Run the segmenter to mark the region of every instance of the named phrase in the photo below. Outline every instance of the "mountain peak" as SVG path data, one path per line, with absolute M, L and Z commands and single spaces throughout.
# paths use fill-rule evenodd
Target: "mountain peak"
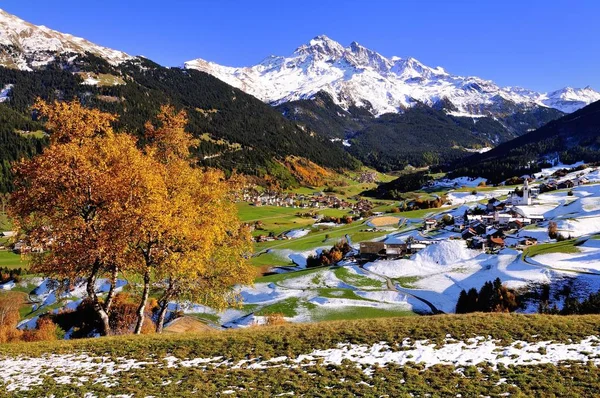
M 323 57 L 340 57 L 344 52 L 344 47 L 339 43 L 331 39 L 325 35 L 318 35 L 309 41 L 309 43 L 301 46 L 296 49 L 295 54 L 302 55 L 315 55 L 320 58 Z
M 36 26 L 0 9 L 0 46 L 11 48 L 11 51 L 5 51 L 0 56 L 0 65 L 26 70 L 30 70 L 42 67 L 53 61 L 57 54 L 83 54 L 88 52 L 103 58 L 114 65 L 133 58 L 126 53 L 97 45 L 81 38 L 59 32 L 45 26 Z

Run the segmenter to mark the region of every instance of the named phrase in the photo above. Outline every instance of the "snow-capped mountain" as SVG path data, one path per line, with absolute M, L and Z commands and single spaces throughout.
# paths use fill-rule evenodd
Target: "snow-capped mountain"
M 201 70 L 247 92 L 264 101 L 275 105 L 294 100 L 312 98 L 319 90 L 329 93 L 339 105 L 346 109 L 352 105 L 367 107 L 374 115 L 392 112 L 397 112 L 418 102 L 434 105 L 440 101 L 451 104 L 449 112 L 458 115 L 492 115 L 541 106 L 554 108 L 564 112 L 572 112 L 592 102 L 600 100 L 600 93 L 588 87 L 581 89 L 566 88 L 550 93 L 541 93 L 518 87 L 500 87 L 493 82 L 476 77 L 463 77 L 450 74 L 440 67 L 433 68 L 425 65 L 413 58 L 385 57 L 354 42 L 347 48 L 323 35 L 298 48 L 289 57 L 273 56 L 267 58 L 257 65 L 250 67 L 227 67 L 200 59 L 185 62 L 185 68 Z
M 0 65 L 23 70 L 31 70 L 44 66 L 53 61 L 58 54 L 83 54 L 88 52 L 100 57 L 115 65 L 132 58 L 126 53 L 97 45 L 84 39 L 50 29 L 44 26 L 36 26 L 0 9 Z

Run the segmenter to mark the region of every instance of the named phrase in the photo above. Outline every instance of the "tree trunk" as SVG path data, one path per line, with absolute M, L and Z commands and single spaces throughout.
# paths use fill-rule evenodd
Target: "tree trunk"
M 150 289 L 150 268 L 148 267 L 145 272 L 144 277 L 144 286 L 141 299 L 140 304 L 137 311 L 137 318 L 138 318 L 134 333 L 136 334 L 140 334 L 142 329 L 143 324 L 145 319 L 145 311 Z
M 110 335 L 111 333 L 109 318 L 108 314 L 104 307 L 100 302 L 99 298 L 96 293 L 95 286 L 100 266 L 99 262 L 95 262 L 94 266 L 90 275 L 87 280 L 87 284 L 86 288 L 88 296 L 92 301 L 93 307 L 96 313 L 100 319 L 102 323 L 102 334 L 106 336 Z
M 118 266 L 114 266 L 114 267 L 111 274 L 110 283 L 111 285 L 104 304 L 104 310 L 108 313 L 110 310 L 114 297 L 116 294 L 116 290 L 117 278 L 119 269 Z
M 160 334 L 163 332 L 164 324 L 165 319 L 168 308 L 168 300 L 165 300 L 165 301 L 161 303 L 157 321 L 156 329 L 156 333 Z
M 160 310 L 159 311 L 156 327 L 156 333 L 161 334 L 163 331 L 165 318 L 167 313 L 169 300 L 172 298 L 174 291 L 174 282 L 172 278 L 169 278 L 168 286 L 163 296 L 159 301 Z

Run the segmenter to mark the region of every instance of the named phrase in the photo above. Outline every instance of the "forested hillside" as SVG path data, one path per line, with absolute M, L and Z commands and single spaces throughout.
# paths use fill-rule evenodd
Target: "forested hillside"
M 493 182 L 500 182 L 513 176 L 518 176 L 539 171 L 541 167 L 557 160 L 567 164 L 579 161 L 592 162 L 600 162 L 600 102 L 596 102 L 574 113 L 567 115 L 536 130 L 501 145 L 486 153 L 474 155 L 468 158 L 462 159 L 452 165 L 452 175 L 461 175 L 485 177 Z
M 399 170 L 408 165 L 419 166 L 435 165 L 454 161 L 469 155 L 468 149 L 474 149 L 496 145 L 519 136 L 563 115 L 559 110 L 548 108 L 535 108 L 528 111 L 512 110 L 501 118 L 483 117 L 457 117 L 447 113 L 453 111 L 451 104 L 441 100 L 433 108 L 421 103 L 398 114 L 385 114 L 376 118 L 364 108 L 351 107 L 348 112 L 335 103 L 329 94 L 320 91 L 313 99 L 295 101 L 282 104 L 277 107 L 287 118 L 302 124 L 326 137 L 333 139 L 347 139 L 350 146 L 346 147 L 348 152 L 366 164 L 382 171 Z
M 34 121 L 30 108 L 36 98 L 65 100 L 77 98 L 85 105 L 114 113 L 120 117 L 116 127 L 138 134 L 147 120 L 157 114 L 161 105 L 168 103 L 187 111 L 189 119 L 188 130 L 202 141 L 196 153 L 199 164 L 219 167 L 229 171 L 233 170 L 261 177 L 268 174 L 276 176 L 283 185 L 295 184 L 296 180 L 280 161 L 291 155 L 302 156 L 322 166 L 335 169 L 351 169 L 360 164 L 344 151 L 340 143 L 334 143 L 283 118 L 275 109 L 205 73 L 174 68 L 167 68 L 138 57 L 117 67 L 100 58 L 89 54 L 68 62 L 65 55 L 43 69 L 31 72 L 0 68 L 0 87 L 13 86 L 8 91 L 8 98 L 2 105 L 2 133 L 6 136 L 1 161 L 11 161 L 40 147 L 42 143 L 18 135 L 17 131 L 36 131 L 40 128 Z M 10 183 L 3 183 L 1 189 L 10 189 Z M 92 75 L 92 84 L 87 80 Z

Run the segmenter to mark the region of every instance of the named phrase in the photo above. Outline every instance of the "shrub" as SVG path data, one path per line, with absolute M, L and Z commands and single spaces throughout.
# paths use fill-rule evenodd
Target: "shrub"
M 284 317 L 285 316 L 281 313 L 271 313 L 265 315 L 265 325 L 268 326 L 273 326 L 286 324 L 287 322 Z
M 551 239 L 556 239 L 558 236 L 558 226 L 556 222 L 552 221 L 550 221 L 548 227 L 548 234 Z
M 22 332 L 16 329 L 19 318 L 19 308 L 22 302 L 19 296 L 15 294 L 5 294 L 0 296 L 0 343 L 19 341 L 21 336 Z
M 22 341 L 28 342 L 45 341 L 53 341 L 64 338 L 64 332 L 58 325 L 54 323 L 50 316 L 41 316 L 37 322 L 36 329 L 28 330 L 23 331 L 22 337 Z
M 312 268 L 321 266 L 325 266 L 334 264 L 342 260 L 345 254 L 351 251 L 351 248 L 345 240 L 342 240 L 337 243 L 329 250 L 324 250 L 318 255 L 312 255 L 308 256 L 307 261 L 307 268 Z
M 130 295 L 126 293 L 118 293 L 115 297 L 112 305 L 109 317 L 109 321 L 112 332 L 117 335 L 133 333 L 137 320 L 137 310 L 139 304 L 132 301 Z M 152 301 L 146 307 L 146 317 L 142 326 L 143 333 L 149 333 L 151 329 L 154 330 L 155 326 L 152 321 Z
M 449 226 L 454 224 L 454 218 L 452 215 L 446 214 L 442 217 L 441 221 L 445 224 L 443 225 Z

